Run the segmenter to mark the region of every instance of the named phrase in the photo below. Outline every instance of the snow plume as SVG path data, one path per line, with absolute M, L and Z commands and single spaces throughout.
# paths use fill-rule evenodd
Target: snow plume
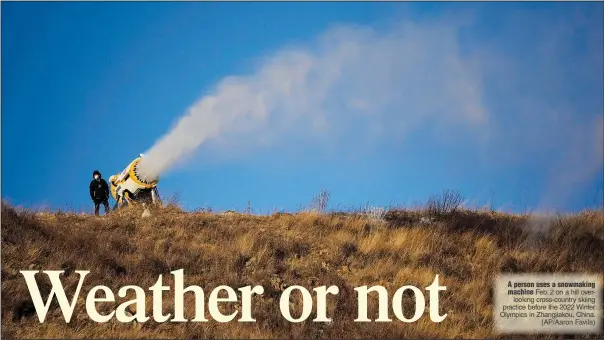
M 308 44 L 282 47 L 259 61 L 250 74 L 222 78 L 210 92 L 195 102 L 168 133 L 162 137 L 149 149 L 140 165 L 140 171 L 150 177 L 160 176 L 194 154 L 197 149 L 215 149 L 221 155 L 228 152 L 247 154 L 251 147 L 318 146 L 339 153 L 374 152 L 376 144 L 392 157 L 411 157 L 407 143 L 413 140 L 412 148 L 420 148 L 422 157 L 445 152 L 455 153 L 455 164 L 474 164 L 476 169 L 512 169 L 510 176 L 528 171 L 542 188 L 536 203 L 539 210 L 560 209 L 589 182 L 602 175 L 604 160 L 602 145 L 604 131 L 603 34 L 601 4 L 569 4 L 563 8 L 518 9 L 502 15 L 444 11 L 447 16 L 420 20 L 404 18 L 390 25 L 367 27 L 348 25 L 333 26 Z M 414 160 L 404 158 L 404 164 L 413 164 Z M 521 178 L 509 178 L 524 186 Z M 468 172 L 468 181 L 478 174 Z
M 149 149 L 140 165 L 141 174 L 149 178 L 159 176 L 208 141 L 228 138 L 228 143 L 265 145 L 277 141 L 279 136 L 295 134 L 308 135 L 329 131 L 331 136 L 343 133 L 348 124 L 362 122 L 369 132 L 380 133 L 385 127 L 397 126 L 397 134 L 428 117 L 438 115 L 443 123 L 479 123 L 484 121 L 486 116 L 481 100 L 480 81 L 473 69 L 471 60 L 460 57 L 458 42 L 458 25 L 413 24 L 406 22 L 381 31 L 372 28 L 345 26 L 332 27 L 307 47 L 287 47 L 273 54 L 262 62 L 255 73 L 245 76 L 230 76 L 221 80 L 212 92 L 194 103 L 172 129 Z

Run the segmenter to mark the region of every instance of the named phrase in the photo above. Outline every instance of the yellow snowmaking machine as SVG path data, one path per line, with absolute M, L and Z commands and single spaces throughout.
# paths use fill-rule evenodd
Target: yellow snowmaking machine
M 157 185 L 159 180 L 158 178 L 152 181 L 148 181 L 139 175 L 138 166 L 143 156 L 141 153 L 139 157 L 132 161 L 121 173 L 114 175 L 109 178 L 109 182 L 111 194 L 117 203 L 114 208 L 119 208 L 123 206 L 128 205 L 145 202 L 146 203 L 161 205 L 161 201 Z

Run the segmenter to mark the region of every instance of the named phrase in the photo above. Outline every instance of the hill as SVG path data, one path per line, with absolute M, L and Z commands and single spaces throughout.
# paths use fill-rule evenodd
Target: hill
M 390 210 L 379 220 L 359 214 L 280 213 L 266 216 L 182 211 L 174 205 L 152 211 L 152 217 L 142 218 L 140 209 L 126 209 L 101 217 L 63 213 L 39 213 L 17 209 L 2 203 L 2 338 L 316 338 L 472 338 L 497 337 L 492 332 L 492 286 L 494 276 L 502 272 L 604 272 L 604 211 L 593 211 L 542 221 L 523 216 L 477 211 L 447 211 L 427 216 L 427 211 Z M 122 286 L 135 284 L 146 289 L 155 284 L 162 273 L 165 286 L 172 284 L 170 270 L 184 269 L 186 285 L 198 285 L 204 288 L 206 300 L 212 288 L 222 285 L 237 287 L 263 285 L 265 294 L 252 300 L 254 323 L 220 323 L 213 321 L 181 323 L 147 321 L 122 324 L 114 319 L 100 325 L 88 319 L 83 299 L 91 287 L 102 284 L 116 292 Z M 401 286 L 414 285 L 422 289 L 432 283 L 436 274 L 447 290 L 440 293 L 440 312 L 449 314 L 439 325 L 424 317 L 414 323 L 398 322 L 390 310 L 393 322 L 354 323 L 357 311 L 354 286 L 383 285 L 391 295 Z M 40 324 L 32 309 L 30 296 L 19 269 L 67 270 L 63 281 L 70 299 L 79 279 L 73 270 L 90 270 L 83 287 L 73 319 L 67 324 L 56 305 L 52 306 L 45 323 Z M 283 288 L 296 284 L 310 289 L 322 285 L 338 285 L 341 293 L 328 299 L 328 316 L 334 320 L 328 324 L 309 321 L 289 323 L 280 315 L 278 297 Z M 290 305 L 293 315 L 301 315 L 300 295 L 294 294 Z M 127 299 L 117 297 L 117 303 L 100 303 L 98 310 L 108 312 Z M 194 316 L 193 294 L 185 297 L 186 316 Z M 369 297 L 369 317 L 377 317 L 377 299 Z M 167 292 L 164 301 L 165 313 L 172 312 L 174 301 Z M 404 300 L 405 311 L 416 307 L 412 297 Z M 147 315 L 152 315 L 151 293 L 146 295 Z M 47 278 L 41 289 L 44 300 L 50 291 Z M 223 314 L 241 307 L 237 304 L 226 304 Z

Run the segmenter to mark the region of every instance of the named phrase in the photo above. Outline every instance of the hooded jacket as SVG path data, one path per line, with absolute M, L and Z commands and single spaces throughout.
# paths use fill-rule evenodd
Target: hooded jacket
M 93 179 L 90 184 L 89 188 L 90 192 L 90 196 L 93 201 L 103 201 L 109 199 L 109 187 L 106 181 L 102 178 L 101 174 L 97 169 L 93 173 Z M 99 180 L 94 179 L 94 175 L 99 175 Z

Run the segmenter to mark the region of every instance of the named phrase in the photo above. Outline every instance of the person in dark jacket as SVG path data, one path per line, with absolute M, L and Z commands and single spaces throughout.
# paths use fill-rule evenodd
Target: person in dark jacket
M 101 202 L 104 206 L 106 215 L 110 210 L 108 201 L 109 197 L 109 187 L 106 181 L 102 178 L 101 174 L 97 169 L 93 173 L 93 179 L 91 182 L 89 187 L 90 191 L 90 196 L 94 203 L 95 207 L 95 215 L 99 216 L 99 210 Z

